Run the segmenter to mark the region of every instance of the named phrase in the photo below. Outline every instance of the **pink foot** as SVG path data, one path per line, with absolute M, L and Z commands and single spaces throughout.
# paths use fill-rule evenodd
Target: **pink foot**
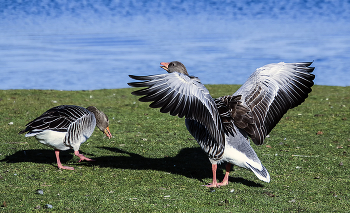
M 229 163 L 227 163 L 226 166 L 226 171 L 225 176 L 222 182 L 217 184 L 217 187 L 228 185 L 229 181 L 228 182 L 229 177 L 229 173 L 231 169 L 231 166 L 233 166 Z
M 74 168 L 73 167 L 63 166 L 60 161 L 59 154 L 60 151 L 56 149 L 55 152 L 57 163 L 58 168 L 61 169 L 74 170 Z
M 202 185 L 207 187 L 210 188 L 215 187 L 219 187 L 223 186 L 228 185 L 228 181 L 226 182 L 222 181 L 224 182 L 218 183 L 210 183 L 207 185 Z
M 209 188 L 213 187 L 217 187 L 217 181 L 216 176 L 217 164 L 212 164 L 212 167 L 213 179 L 212 183 L 207 184 L 209 185 L 204 185 L 205 187 L 209 187 Z
M 217 184 L 218 187 L 228 185 L 228 181 L 222 181 L 222 182 Z
M 92 159 L 90 159 L 86 157 L 81 154 L 81 156 L 77 156 L 81 159 L 77 162 L 85 161 L 83 160 L 88 161 L 96 161 Z
M 85 161 L 83 160 L 88 161 L 94 161 L 96 160 L 90 159 L 86 157 L 82 154 L 79 153 L 79 151 L 76 151 L 73 153 L 81 159 L 77 162 Z
M 210 183 L 207 185 L 202 185 L 209 188 L 216 187 L 221 187 L 217 185 L 219 184 L 217 183 Z
M 231 164 L 229 162 L 226 166 L 226 171 L 225 176 L 222 182 L 221 183 L 217 183 L 216 175 L 217 165 L 218 164 L 212 164 L 213 179 L 212 183 L 207 184 L 209 185 L 203 185 L 210 188 L 213 187 L 218 187 L 228 185 L 228 183 L 229 173 L 231 168 Z
M 215 187 L 219 187 L 223 186 L 228 185 L 228 181 L 224 182 L 226 181 L 224 181 L 220 183 L 210 183 L 207 185 L 202 185 L 207 187 L 210 188 Z
M 57 167 L 60 169 L 73 170 L 74 170 L 74 167 L 62 166 L 62 165 Z

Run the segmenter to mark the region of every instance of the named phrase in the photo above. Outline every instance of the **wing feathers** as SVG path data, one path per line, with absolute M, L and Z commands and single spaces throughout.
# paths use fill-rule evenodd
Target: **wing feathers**
M 25 126 L 27 126 L 25 130 L 21 131 L 21 132 L 25 131 L 29 131 L 33 130 L 38 131 L 48 130 L 61 131 L 66 131 L 70 124 L 74 122 L 79 118 L 83 116 L 91 113 L 86 109 L 82 107 L 70 105 L 62 105 L 50 109 L 37 118 L 30 122 Z
M 152 102 L 149 107 L 159 108 L 162 113 L 169 113 L 174 116 L 185 117 L 188 119 L 194 120 L 205 127 L 205 128 L 211 136 L 212 140 L 219 144 L 213 150 L 209 143 L 203 141 L 203 146 L 207 146 L 208 154 L 211 157 L 217 158 L 222 156 L 223 150 L 224 144 L 224 130 L 214 101 L 211 97 L 208 90 L 203 86 L 197 78 L 189 76 L 175 72 L 166 74 L 146 76 L 129 76 L 136 80 L 141 80 L 141 82 L 137 82 L 127 83 L 131 86 L 136 87 L 148 87 L 131 93 L 134 95 L 144 96 L 138 100 L 145 102 Z
M 160 112 L 169 113 L 174 116 L 185 117 L 191 121 L 187 121 L 186 126 L 210 157 L 217 159 L 222 156 L 224 145 L 224 131 L 233 134 L 233 125 L 245 130 L 256 144 L 262 144 L 266 136 L 276 125 L 288 110 L 301 104 L 308 96 L 314 83 L 313 67 L 309 67 L 313 62 L 302 62 L 298 63 L 287 63 L 269 64 L 258 69 L 252 74 L 244 85 L 231 96 L 220 97 L 214 101 L 209 94 L 208 90 L 203 86 L 197 78 L 191 77 L 175 72 L 166 74 L 146 76 L 137 76 L 129 75 L 133 79 L 142 81 L 129 83 L 131 87 L 147 87 L 147 88 L 132 92 L 132 94 L 142 96 L 139 101 L 152 102 L 149 107 L 160 108 Z M 204 137 L 203 133 L 204 129 L 209 132 Z
M 254 126 L 247 126 L 245 129 L 255 143 L 259 145 L 262 144 L 265 137 L 276 125 L 288 110 L 301 104 L 308 96 L 314 83 L 313 82 L 315 76 L 311 73 L 314 69 L 313 67 L 309 67 L 313 62 L 302 62 L 300 63 L 282 63 L 265 65 L 252 74 L 247 81 L 234 95 L 242 95 L 243 105 L 249 107 L 255 122 Z

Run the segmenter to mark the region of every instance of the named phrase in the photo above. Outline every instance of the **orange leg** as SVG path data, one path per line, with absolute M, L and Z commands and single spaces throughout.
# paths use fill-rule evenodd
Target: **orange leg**
M 61 169 L 74 170 L 74 168 L 72 167 L 64 166 L 62 165 L 60 160 L 59 153 L 60 151 L 56 149 L 55 148 L 55 152 L 57 163 L 58 168 Z

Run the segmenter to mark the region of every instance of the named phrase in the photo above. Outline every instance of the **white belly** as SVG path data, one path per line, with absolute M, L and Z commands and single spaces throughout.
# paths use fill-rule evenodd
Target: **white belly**
M 247 138 L 241 137 L 237 140 L 235 142 L 235 139 L 231 136 L 230 138 L 226 136 L 225 139 L 225 149 L 223 157 L 225 161 L 229 162 L 238 166 L 245 168 L 249 168 L 250 167 L 246 164 L 248 163 L 259 170 L 262 170 L 262 165 L 258 157 L 252 147 L 250 146 L 249 141 Z
M 67 150 L 71 148 L 72 147 L 66 146 L 63 142 L 65 137 L 67 133 L 65 132 L 59 132 L 50 130 L 46 130 L 36 135 L 35 134 L 36 139 L 41 143 L 59 150 Z

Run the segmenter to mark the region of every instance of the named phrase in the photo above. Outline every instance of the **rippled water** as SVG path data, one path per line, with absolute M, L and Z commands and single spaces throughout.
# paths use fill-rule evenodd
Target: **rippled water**
M 315 84 L 345 86 L 350 85 L 350 1 L 292 1 L 282 0 L 277 3 L 273 1 L 212 1 L 75 1 L 26 1 L 7 1 L 0 5 L 0 89 L 41 89 L 80 90 L 120 88 L 129 87 L 126 83 L 131 81 L 129 74 L 145 75 L 164 73 L 159 66 L 159 62 L 177 60 L 183 62 L 191 75 L 198 76 L 204 84 L 242 84 L 255 69 L 269 63 L 285 62 L 314 61 L 316 79 Z

